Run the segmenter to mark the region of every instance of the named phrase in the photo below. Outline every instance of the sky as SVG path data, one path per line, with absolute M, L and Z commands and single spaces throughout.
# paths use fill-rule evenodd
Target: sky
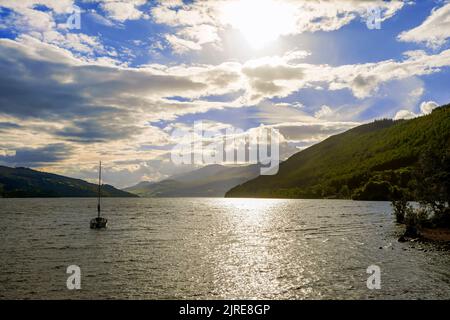
M 178 173 L 192 170 L 195 166 L 181 166 L 171 162 L 170 151 L 179 139 L 174 133 L 177 129 L 189 130 L 200 120 L 211 130 L 237 128 L 249 133 L 263 127 L 278 129 L 282 137 L 282 154 L 286 157 L 330 136 L 379 118 L 407 119 L 430 113 L 433 108 L 450 102 L 450 1 L 308 0 L 205 0 L 200 1 L 92 0 L 0 0 L 0 165 L 15 167 L 22 166 L 94 181 L 99 160 L 103 161 L 105 182 L 118 187 L 130 186 L 142 181 L 157 181 Z

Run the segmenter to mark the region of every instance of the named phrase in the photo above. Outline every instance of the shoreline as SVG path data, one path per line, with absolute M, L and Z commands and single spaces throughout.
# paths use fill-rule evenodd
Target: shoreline
M 408 226 L 404 233 L 398 238 L 398 242 L 418 241 L 426 241 L 444 243 L 450 243 L 450 229 L 446 228 L 428 228 L 408 229 Z
M 444 228 L 424 228 L 418 230 L 419 234 L 419 237 L 428 240 L 436 242 L 450 242 L 450 229 Z

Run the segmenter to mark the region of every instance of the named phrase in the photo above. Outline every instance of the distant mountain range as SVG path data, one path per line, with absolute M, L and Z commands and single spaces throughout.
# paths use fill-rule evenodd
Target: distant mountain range
M 224 197 L 225 193 L 231 188 L 246 181 L 258 176 L 260 172 L 259 165 L 239 166 L 210 165 L 185 174 L 181 174 L 159 182 L 142 182 L 132 187 L 123 190 L 144 197 Z
M 381 120 L 356 127 L 345 132 L 331 137 L 292 156 L 281 164 L 277 175 L 269 176 L 260 176 L 233 188 L 226 193 L 226 197 L 269 197 L 292 198 L 351 198 L 361 200 L 389 200 L 399 193 L 413 195 L 414 188 L 412 176 L 416 165 L 422 154 L 429 149 L 441 156 L 444 152 L 450 152 L 450 104 L 436 109 L 430 114 L 409 120 Z
M 96 197 L 98 193 L 98 185 L 86 182 L 82 180 L 49 173 L 41 172 L 26 168 L 13 168 L 0 166 L 0 197 Z M 117 189 L 109 185 L 102 185 L 101 191 L 102 197 L 136 197 L 136 195 Z

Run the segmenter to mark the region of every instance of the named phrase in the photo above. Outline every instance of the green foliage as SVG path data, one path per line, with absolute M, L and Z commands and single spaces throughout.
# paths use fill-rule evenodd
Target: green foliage
M 398 223 L 404 223 L 407 212 L 412 209 L 411 208 L 407 201 L 403 199 L 399 200 L 393 200 L 391 204 L 392 205 L 394 214 Z
M 417 197 L 420 203 L 422 211 L 427 211 L 421 214 L 424 219 L 426 215 L 428 223 L 433 226 L 444 227 L 450 227 L 450 148 L 439 140 L 435 145 L 426 150 L 421 157 L 415 172 L 416 189 Z M 420 214 L 421 212 L 416 213 Z
M 361 200 L 389 200 L 403 197 L 413 200 L 417 199 L 417 185 L 414 181 L 414 173 L 417 167 L 419 158 L 426 150 L 434 147 L 440 158 L 444 151 L 449 149 L 450 141 L 450 104 L 436 109 L 431 114 L 413 119 L 396 121 L 390 120 L 381 120 L 360 126 L 329 138 L 296 154 L 281 164 L 277 175 L 271 176 L 260 176 L 230 190 L 225 196 L 230 197 L 270 197 L 293 198 L 348 198 L 341 191 L 344 185 L 348 187 L 351 195 Z M 440 176 L 433 176 L 433 179 L 450 181 L 447 170 L 442 172 Z M 372 195 L 368 190 L 373 190 L 377 195 Z
M 392 205 L 398 222 L 403 222 L 409 227 L 419 228 L 424 227 L 441 227 L 450 228 L 450 175 L 450 153 L 448 147 L 440 141 L 436 141 L 435 145 L 431 146 L 421 155 L 417 166 L 414 172 L 415 193 L 420 205 L 418 208 L 414 209 L 408 205 L 406 200 L 393 201 Z
M 414 228 L 431 227 L 432 225 L 430 222 L 430 216 L 433 214 L 425 207 L 420 207 L 415 209 L 410 206 L 408 206 L 405 213 L 404 224 L 409 228 L 413 227 Z
M 422 204 L 430 206 L 434 212 L 442 213 L 448 210 L 450 201 L 450 150 L 447 146 L 437 145 L 432 148 L 427 149 L 421 157 L 415 173 L 417 184 L 417 197 Z
M 349 199 L 351 196 L 351 192 L 349 188 L 345 183 L 341 188 L 338 195 L 340 197 L 338 198 Z
M 375 181 L 371 180 L 366 183 L 363 187 L 357 190 L 356 191 L 352 198 L 355 200 L 361 200 L 380 201 L 392 198 L 392 191 L 393 189 L 390 183 L 386 181 Z

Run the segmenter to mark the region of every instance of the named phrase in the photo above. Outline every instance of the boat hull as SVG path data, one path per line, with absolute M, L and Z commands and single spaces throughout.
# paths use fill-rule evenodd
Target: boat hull
M 93 218 L 90 222 L 90 228 L 93 229 L 102 229 L 107 227 L 107 224 L 108 222 L 106 218 L 101 218 L 101 217 L 99 218 Z

